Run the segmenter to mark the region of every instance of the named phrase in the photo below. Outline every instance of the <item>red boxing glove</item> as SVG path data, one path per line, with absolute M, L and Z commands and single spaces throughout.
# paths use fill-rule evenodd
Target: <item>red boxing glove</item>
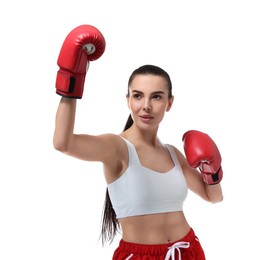
M 93 61 L 101 57 L 105 50 L 105 40 L 101 32 L 96 28 L 90 25 L 81 25 L 72 30 L 67 36 L 62 46 L 58 59 L 57 63 L 59 67 L 56 80 L 56 93 L 62 96 L 70 98 L 75 98 L 79 99 L 82 98 L 84 86 L 85 78 L 89 63 L 89 61 Z
M 222 179 L 223 175 L 221 164 L 221 156 L 219 151 L 216 145 L 212 139 L 206 134 L 199 131 L 194 130 L 190 130 L 184 134 L 182 139 L 184 143 L 184 149 L 188 162 L 191 167 L 195 168 L 199 167 L 204 182 L 210 185 L 219 183 Z

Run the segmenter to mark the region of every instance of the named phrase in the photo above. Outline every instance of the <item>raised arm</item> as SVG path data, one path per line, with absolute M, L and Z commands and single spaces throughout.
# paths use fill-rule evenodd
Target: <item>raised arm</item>
M 85 160 L 90 160 L 99 161 L 103 160 L 104 153 L 107 142 L 110 136 L 103 135 L 105 136 L 78 135 L 74 133 L 74 126 L 75 120 L 77 99 L 81 99 L 83 95 L 85 77 L 89 66 L 89 62 L 98 59 L 104 53 L 105 47 L 105 39 L 98 29 L 89 25 L 83 25 L 75 28 L 68 34 L 62 46 L 58 59 L 59 70 L 57 74 L 56 83 L 56 93 L 62 96 L 57 112 L 56 116 L 54 137 L 53 142 L 55 149 L 72 156 Z

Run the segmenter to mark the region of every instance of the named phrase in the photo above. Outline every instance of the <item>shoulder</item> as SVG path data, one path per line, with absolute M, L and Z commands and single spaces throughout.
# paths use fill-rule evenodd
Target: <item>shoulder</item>
M 183 170 L 184 175 L 187 177 L 193 173 L 194 175 L 196 170 L 194 169 L 189 165 L 187 160 L 184 154 L 176 147 L 172 145 L 171 145 L 174 150 L 176 154 L 181 167 Z
M 110 151 L 111 156 L 115 154 L 118 155 L 121 153 L 125 152 L 127 148 L 125 147 L 127 146 L 125 141 L 120 135 L 114 134 L 104 134 L 96 137 L 99 138 L 104 147 L 106 147 L 106 150 L 103 152 L 107 153 L 107 149 L 109 153 Z
M 169 146 L 173 149 L 176 154 L 178 159 L 181 166 L 183 166 L 187 164 L 187 161 L 185 157 L 181 151 L 175 146 L 171 144 L 168 144 L 168 146 Z
M 121 135 L 113 134 L 104 134 L 97 137 L 102 139 L 101 140 L 101 145 L 104 147 L 103 152 L 103 161 L 101 161 L 105 164 L 111 165 L 115 162 L 123 162 L 128 160 L 128 146 L 125 140 Z
M 173 146 L 172 146 L 174 149 L 176 153 L 184 175 L 188 184 L 188 187 L 192 190 L 197 193 L 203 188 L 201 188 L 203 185 L 202 178 L 201 178 L 197 169 L 191 167 L 188 162 L 186 158 L 180 150 Z

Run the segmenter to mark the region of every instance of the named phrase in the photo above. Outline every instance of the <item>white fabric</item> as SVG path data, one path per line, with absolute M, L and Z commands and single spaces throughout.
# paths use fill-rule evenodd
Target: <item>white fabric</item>
M 128 168 L 121 177 L 108 185 L 108 190 L 113 207 L 118 218 L 143 215 L 169 212 L 182 211 L 183 209 L 183 203 L 187 196 L 188 190 L 188 186 L 174 149 L 171 145 L 165 145 L 169 152 L 174 163 L 174 167 L 170 171 L 163 173 L 156 172 L 141 165 L 137 152 L 133 144 L 128 141 L 129 140 L 124 139 L 127 145 L 129 155 Z
M 167 249 L 169 249 L 166 255 L 165 260 L 169 260 L 170 259 L 175 260 L 175 250 L 179 251 L 178 252 L 179 257 L 178 260 L 182 260 L 180 248 L 188 248 L 190 247 L 190 243 L 188 242 L 178 242 L 172 245 L 172 246 Z
M 133 254 L 132 254 L 125 259 L 128 260 L 133 257 Z

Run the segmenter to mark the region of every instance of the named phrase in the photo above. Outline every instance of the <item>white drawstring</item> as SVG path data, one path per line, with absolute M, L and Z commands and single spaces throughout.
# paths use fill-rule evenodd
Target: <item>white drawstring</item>
M 133 254 L 130 255 L 125 259 L 128 260 L 131 258 L 132 258 Z
M 188 242 L 178 242 L 172 245 L 172 246 L 167 249 L 169 249 L 166 255 L 165 260 L 169 260 L 171 256 L 171 259 L 174 260 L 175 260 L 175 250 L 179 251 L 178 252 L 179 258 L 179 260 L 182 260 L 181 255 L 180 248 L 188 248 L 190 247 L 190 243 Z

